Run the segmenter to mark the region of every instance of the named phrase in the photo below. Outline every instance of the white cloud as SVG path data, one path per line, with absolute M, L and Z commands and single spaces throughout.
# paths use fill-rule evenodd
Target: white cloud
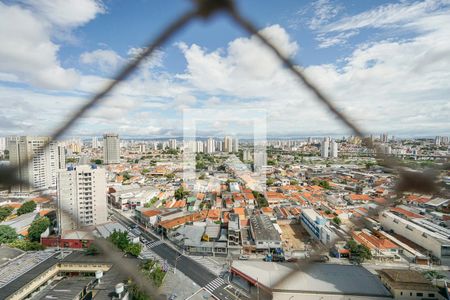
M 1 43 L 0 52 L 0 72 L 9 76 L 2 76 L 2 80 L 28 83 L 37 87 L 52 89 L 70 89 L 78 84 L 80 75 L 76 70 L 62 66 L 58 58 L 59 45 L 53 41 L 53 34 L 64 32 L 70 36 L 70 29 L 86 24 L 98 14 L 105 11 L 100 1 L 92 0 L 24 0 L 12 5 L 0 3 L 0 39 Z
M 392 41 L 388 40 L 359 46 L 343 62 L 339 67 L 333 64 L 309 66 L 304 70 L 315 83 L 324 90 L 349 117 L 370 132 L 388 131 L 397 134 L 448 134 L 449 105 L 450 58 L 445 55 L 450 49 L 450 31 L 444 24 L 450 24 L 450 15 L 418 18 L 408 25 L 428 29 L 414 38 L 402 41 Z M 214 103 L 207 100 L 207 105 L 214 105 L 214 109 L 227 108 L 235 109 L 253 107 L 264 108 L 268 110 L 269 131 L 277 133 L 308 134 L 312 132 L 325 134 L 346 132 L 346 128 L 316 102 L 309 92 L 301 88 L 297 81 L 252 38 L 238 38 L 229 43 L 227 49 L 208 51 L 196 45 L 180 45 L 187 61 L 187 72 L 177 76 L 189 81 L 200 92 L 206 92 L 207 98 L 214 96 L 231 100 Z M 282 41 L 277 44 L 291 55 L 299 48 L 280 26 L 271 26 L 277 30 L 276 36 Z M 433 63 L 434 58 L 439 58 L 439 63 Z
M 77 27 L 85 24 L 95 18 L 97 14 L 104 13 L 105 9 L 101 1 L 97 0 L 22 0 L 23 3 L 31 7 L 38 15 L 47 20 L 53 25 L 61 27 Z
M 84 64 L 91 65 L 96 67 L 100 70 L 104 72 L 110 72 L 116 70 L 120 64 L 124 62 L 124 59 L 114 51 L 112 50 L 97 49 L 97 50 L 90 52 L 85 52 L 80 55 L 80 62 Z
M 319 43 L 319 48 L 325 48 L 332 47 L 332 46 L 345 44 L 349 38 L 358 34 L 358 31 L 354 30 L 354 31 L 343 32 L 336 34 L 331 35 L 323 34 L 319 34 L 316 38 L 316 39 Z
M 59 46 L 53 43 L 51 40 L 48 27 L 29 10 L 16 5 L 10 6 L 0 3 L 0 39 L 1 43 L 0 52 L 0 72 L 7 73 L 18 78 L 22 81 L 30 83 L 36 86 L 53 89 L 66 89 L 74 86 L 79 81 L 79 74 L 73 69 L 66 69 L 61 66 L 57 56 Z
M 331 32 L 345 31 L 364 28 L 366 27 L 377 28 L 392 26 L 396 27 L 415 20 L 419 18 L 424 17 L 433 12 L 440 14 L 439 8 L 441 9 L 450 3 L 448 0 L 427 0 L 414 2 L 403 1 L 399 3 L 382 5 L 375 8 L 353 16 L 345 17 L 320 28 L 322 31 Z
M 315 30 L 321 27 L 327 23 L 339 14 L 344 8 L 340 5 L 335 4 L 328 0 L 317 0 L 312 3 L 313 17 L 309 21 L 309 28 Z

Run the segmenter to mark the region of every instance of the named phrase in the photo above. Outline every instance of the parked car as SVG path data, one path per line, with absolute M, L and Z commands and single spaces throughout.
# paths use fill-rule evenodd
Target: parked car
M 251 257 L 248 255 L 240 255 L 239 258 L 239 260 L 247 260 Z

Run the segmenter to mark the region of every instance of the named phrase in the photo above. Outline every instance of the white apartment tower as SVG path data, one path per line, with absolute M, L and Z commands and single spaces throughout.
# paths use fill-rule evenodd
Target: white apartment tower
M 233 141 L 232 148 L 232 152 L 233 152 L 237 153 L 239 149 L 239 139 L 236 137 Z
M 118 134 L 108 133 L 104 135 L 103 140 L 104 165 L 105 164 L 115 164 L 120 163 L 120 140 Z
M 328 137 L 324 138 L 321 144 L 321 157 L 324 158 L 328 158 L 329 156 L 329 146 L 330 142 Z
M 63 231 L 77 229 L 86 226 L 91 226 L 107 222 L 106 176 L 105 170 L 89 165 L 81 165 L 74 168 L 70 168 L 58 172 L 58 193 L 59 205 L 62 212 L 61 219 L 61 228 Z
M 330 157 L 333 158 L 337 158 L 338 156 L 338 145 L 336 141 L 334 140 L 332 140 L 330 146 Z
M 195 146 L 196 144 L 196 150 L 195 152 L 199 153 L 203 153 L 204 151 L 204 146 L 202 141 L 196 141 Z
M 233 148 L 232 150 L 232 138 L 229 136 L 225 136 L 224 138 L 223 151 L 226 152 L 232 152 Z
M 213 138 L 208 138 L 207 142 L 206 151 L 206 152 L 210 154 L 215 152 L 215 142 Z
M 0 137 L 0 152 L 2 152 L 6 150 L 7 141 L 6 137 Z
M 99 146 L 98 138 L 96 137 L 92 137 L 92 147 L 93 149 L 97 149 Z
M 11 188 L 11 192 L 27 192 L 56 187 L 57 171 L 65 168 L 65 150 L 63 146 L 57 142 L 50 142 L 50 137 L 39 137 L 23 136 L 15 139 L 10 139 L 8 143 L 9 157 L 11 165 L 15 166 L 19 166 L 18 175 L 19 179 L 25 182 L 29 182 L 31 185 L 16 185 Z M 47 147 L 44 146 L 49 143 Z M 28 163 L 24 163 L 28 160 Z
M 169 145 L 170 149 L 177 149 L 177 143 L 176 139 L 170 139 L 169 141 Z

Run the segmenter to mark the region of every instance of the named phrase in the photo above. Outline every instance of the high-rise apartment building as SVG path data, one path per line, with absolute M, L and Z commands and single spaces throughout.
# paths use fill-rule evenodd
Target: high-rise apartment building
M 232 138 L 229 136 L 225 136 L 224 139 L 223 151 L 226 152 L 232 152 L 233 148 L 232 150 Z
M 321 157 L 324 158 L 328 158 L 329 156 L 329 146 L 330 142 L 328 137 L 324 138 L 321 144 Z
M 98 168 L 94 165 L 81 165 L 76 167 L 71 167 L 66 170 L 62 170 L 58 172 L 58 193 L 59 205 L 62 211 L 61 220 L 61 227 L 62 231 L 76 229 L 85 226 L 91 226 L 107 222 L 106 176 L 105 170 Z
M 338 156 L 338 143 L 334 140 L 332 140 L 330 144 L 330 157 L 333 158 L 337 158 Z
M 6 150 L 6 146 L 7 142 L 6 137 L 0 137 L 0 152 L 2 152 Z
M 92 148 L 95 149 L 99 148 L 99 146 L 98 137 L 92 137 Z
M 215 152 L 215 142 L 213 138 L 208 138 L 206 148 L 206 152 L 210 154 Z
M 177 143 L 176 139 L 170 139 L 169 141 L 169 145 L 170 149 L 177 149 Z
M 440 136 L 436 136 L 435 139 L 435 145 L 439 147 L 441 144 L 441 137 Z
M 8 143 L 10 165 L 19 166 L 18 175 L 19 179 L 25 182 L 29 182 L 31 185 L 16 185 L 11 188 L 11 192 L 29 192 L 35 190 L 54 188 L 56 184 L 57 171 L 65 168 L 65 150 L 63 146 L 57 142 L 50 142 L 50 137 L 39 137 L 24 136 L 10 139 Z M 48 147 L 43 147 L 48 143 Z
M 233 152 L 237 153 L 239 149 L 239 140 L 236 136 L 236 138 L 234 138 L 232 145 L 232 152 Z
M 110 133 L 104 134 L 103 141 L 104 164 L 115 164 L 120 163 L 120 140 L 118 134 Z
M 196 141 L 196 150 L 195 152 L 199 153 L 203 153 L 204 151 L 204 145 L 202 141 Z

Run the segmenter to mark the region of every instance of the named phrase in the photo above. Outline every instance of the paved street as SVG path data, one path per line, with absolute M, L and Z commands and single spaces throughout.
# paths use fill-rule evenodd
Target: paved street
M 174 272 L 180 271 L 188 277 L 200 287 L 202 287 L 209 292 L 213 294 L 217 299 L 230 300 L 238 299 L 231 292 L 225 289 L 228 285 L 223 279 L 219 277 L 213 272 L 201 265 L 196 261 L 187 256 L 183 255 L 177 250 L 173 248 L 166 243 L 159 240 L 159 237 L 141 227 L 139 227 L 141 234 L 141 238 L 145 239 L 144 242 L 145 248 L 142 257 L 146 256 L 158 259 L 160 261 L 166 261 L 176 271 Z M 121 223 L 128 228 L 137 224 L 133 221 L 112 210 L 113 214 L 113 219 Z

